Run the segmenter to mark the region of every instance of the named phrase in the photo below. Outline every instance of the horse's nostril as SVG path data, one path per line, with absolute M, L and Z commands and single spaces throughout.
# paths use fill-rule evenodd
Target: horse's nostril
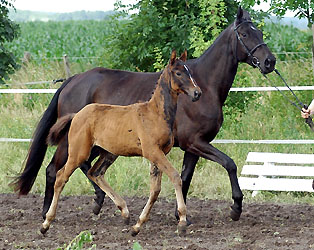
M 270 68 L 271 64 L 271 60 L 268 58 L 266 59 L 264 64 L 266 68 Z

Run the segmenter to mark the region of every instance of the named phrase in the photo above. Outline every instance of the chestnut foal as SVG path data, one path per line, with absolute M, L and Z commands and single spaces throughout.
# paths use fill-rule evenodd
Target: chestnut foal
M 182 191 L 182 183 L 179 173 L 170 163 L 165 156 L 170 150 L 174 144 L 173 127 L 175 119 L 178 95 L 184 93 L 191 97 L 193 101 L 197 101 L 201 95 L 201 91 L 192 77 L 189 69 L 185 63 L 187 55 L 186 51 L 176 60 L 176 52 L 172 51 L 169 63 L 162 73 L 152 97 L 148 102 L 134 104 L 126 106 L 99 104 L 89 104 L 76 114 L 70 114 L 60 118 L 50 131 L 48 138 L 49 144 L 57 144 L 64 136 L 70 125 L 68 136 L 69 145 L 67 161 L 63 168 L 58 171 L 54 189 L 53 200 L 42 225 L 41 232 L 45 234 L 55 216 L 58 200 L 63 187 L 73 172 L 80 164 L 88 159 L 93 146 L 99 146 L 106 150 L 88 172 L 88 177 L 98 185 L 113 201 L 120 211 L 127 224 L 129 220 L 129 213 L 126 203 L 109 185 L 103 178 L 109 164 L 103 164 L 106 157 L 124 156 L 142 156 L 146 158 L 152 163 L 150 195 L 148 201 L 137 222 L 132 228 L 133 237 L 139 233 L 141 225 L 148 220 L 149 213 L 160 192 L 161 178 L 161 172 L 165 172 L 174 185 L 180 218 L 178 226 L 179 235 L 186 233 L 186 206 L 184 202 Z

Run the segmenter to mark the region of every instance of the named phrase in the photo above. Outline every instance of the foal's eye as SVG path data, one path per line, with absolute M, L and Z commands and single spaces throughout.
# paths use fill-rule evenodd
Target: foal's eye
M 181 73 L 180 72 L 176 72 L 177 77 L 178 76 L 181 76 Z

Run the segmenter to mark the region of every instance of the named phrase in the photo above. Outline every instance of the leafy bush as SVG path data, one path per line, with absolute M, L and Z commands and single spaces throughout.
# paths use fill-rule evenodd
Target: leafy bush
M 3 83 L 4 79 L 5 79 L 9 76 L 8 75 L 14 72 L 14 70 L 18 68 L 18 65 L 16 64 L 16 60 L 14 56 L 7 47 L 6 44 L 12 42 L 18 35 L 19 29 L 18 25 L 11 21 L 8 17 L 9 10 L 8 9 L 9 7 L 13 7 L 11 3 L 8 2 L 10 1 L 5 0 L 1 0 L 0 3 L 0 83 Z
M 307 58 L 311 58 L 312 35 L 310 31 L 303 31 L 290 25 L 283 25 L 271 23 L 267 23 L 264 28 L 264 33 L 266 33 L 266 37 L 265 41 L 268 45 L 272 52 L 276 53 L 276 57 L 281 60 L 294 59 Z M 290 52 L 298 52 L 296 53 L 288 53 Z

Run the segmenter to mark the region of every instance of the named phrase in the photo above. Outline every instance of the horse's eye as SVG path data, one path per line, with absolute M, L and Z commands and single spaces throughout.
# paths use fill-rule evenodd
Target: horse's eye
M 176 72 L 177 77 L 178 76 L 181 76 L 181 73 L 180 72 Z
M 242 33 L 242 37 L 245 38 L 247 37 L 247 34 L 246 33 Z

